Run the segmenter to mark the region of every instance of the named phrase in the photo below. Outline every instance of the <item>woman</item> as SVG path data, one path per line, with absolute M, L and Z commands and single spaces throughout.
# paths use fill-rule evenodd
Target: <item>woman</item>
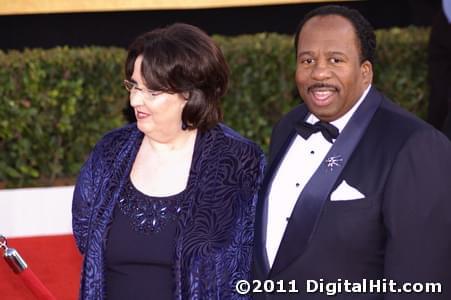
M 80 295 L 81 299 L 238 299 L 234 285 L 239 279 L 249 279 L 253 231 L 254 209 L 257 191 L 262 177 L 264 159 L 260 148 L 219 122 L 222 116 L 219 105 L 220 98 L 226 93 L 229 71 L 221 51 L 207 35 L 196 27 L 184 24 L 175 24 L 166 28 L 153 30 L 137 38 L 130 47 L 125 66 L 125 86 L 130 94 L 130 103 L 134 110 L 137 122 L 106 134 L 96 146 L 80 173 L 75 189 L 73 203 L 73 230 L 79 248 L 84 257 Z

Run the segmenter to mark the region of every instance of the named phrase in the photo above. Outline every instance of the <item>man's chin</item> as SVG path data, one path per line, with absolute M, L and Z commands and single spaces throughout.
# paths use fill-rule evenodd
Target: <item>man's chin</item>
M 319 107 L 315 105 L 307 105 L 309 109 L 309 111 L 319 119 L 323 121 L 329 122 L 334 120 L 337 119 L 336 115 L 337 115 L 331 105 L 322 107 Z

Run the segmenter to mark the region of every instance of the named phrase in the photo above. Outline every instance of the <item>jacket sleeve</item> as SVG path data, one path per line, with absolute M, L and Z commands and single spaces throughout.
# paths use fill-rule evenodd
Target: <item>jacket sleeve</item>
M 244 189 L 248 199 L 251 198 L 251 202 L 254 209 L 257 201 L 258 191 L 261 186 L 263 179 L 266 162 L 265 156 L 260 147 L 255 144 L 253 144 L 250 151 L 240 159 L 241 163 L 240 167 L 243 171 L 243 177 L 241 181 L 242 188 Z
M 88 235 L 90 221 L 91 219 L 95 187 L 93 177 L 93 155 L 92 153 L 88 159 L 82 167 L 75 186 L 72 204 L 72 224 L 73 232 L 76 242 L 78 248 L 83 255 L 85 251 Z
M 393 280 L 398 284 L 396 288 L 402 288 L 403 283 L 411 284 L 416 283 L 441 283 L 442 293 L 438 294 L 423 293 L 414 295 L 407 293 L 387 293 L 384 299 L 430 299 L 451 299 L 451 161 L 451 143 L 442 135 L 438 132 L 428 129 L 416 133 L 407 141 L 399 153 L 393 166 L 386 184 L 383 206 L 383 220 L 387 229 L 387 237 L 385 253 L 385 279 Z
M 240 189 L 242 194 L 240 204 L 240 215 L 234 231 L 234 241 L 222 257 L 222 261 L 226 263 L 231 274 L 231 279 L 227 281 L 229 283 L 225 293 L 222 298 L 233 300 L 238 300 L 250 299 L 250 295 L 241 295 L 237 293 L 235 287 L 238 280 L 250 280 L 251 274 L 251 267 L 254 232 L 254 223 L 258 192 L 262 182 L 263 178 L 265 163 L 265 158 L 263 153 L 257 145 L 252 144 L 239 158 L 240 162 L 241 175 L 239 181 L 241 186 Z M 236 266 L 231 269 L 230 266 Z

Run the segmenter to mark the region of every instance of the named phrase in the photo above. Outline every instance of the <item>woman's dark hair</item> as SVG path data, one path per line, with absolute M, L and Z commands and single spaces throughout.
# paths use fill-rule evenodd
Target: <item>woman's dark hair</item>
M 174 93 L 183 93 L 188 95 L 188 100 L 182 113 L 182 123 L 189 129 L 197 128 L 202 131 L 210 129 L 222 120 L 222 111 L 220 107 L 220 98 L 226 93 L 229 79 L 229 69 L 221 50 L 207 34 L 195 26 L 181 23 L 177 23 L 167 27 L 155 29 L 140 36 L 130 45 L 125 65 L 125 76 L 129 81 L 132 75 L 136 58 L 141 55 L 143 56 L 142 69 L 142 75 L 146 86 L 152 90 Z
M 354 28 L 359 43 L 360 51 L 360 62 L 368 61 L 372 64 L 374 64 L 374 58 L 376 46 L 376 39 L 374 31 L 371 25 L 357 10 L 337 5 L 326 5 L 313 10 L 306 14 L 299 24 L 295 36 L 294 44 L 296 53 L 297 56 L 299 35 L 303 27 L 307 21 L 316 16 L 320 16 L 337 15 L 345 18 L 350 21 Z

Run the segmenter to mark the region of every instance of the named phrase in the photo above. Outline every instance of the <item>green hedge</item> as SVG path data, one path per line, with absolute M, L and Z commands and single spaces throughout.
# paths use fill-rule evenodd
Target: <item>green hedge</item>
M 405 29 L 394 28 L 390 30 L 376 31 L 378 46 L 375 67 L 375 85 L 392 99 L 408 110 L 422 118 L 426 118 L 428 97 L 427 74 L 427 45 L 429 38 L 429 30 L 424 28 L 419 28 L 412 27 Z
M 49 50 L 30 50 L 19 52 L 0 53 L 0 179 L 9 185 L 20 186 L 38 183 L 51 184 L 56 178 L 75 175 L 89 150 L 102 133 L 124 123 L 120 112 L 126 101 L 126 94 L 120 84 L 124 54 L 124 50 L 95 48 L 79 49 L 58 48 Z
M 49 185 L 62 178 L 74 178 L 94 143 L 107 131 L 124 124 L 125 120 L 121 112 L 127 103 L 127 95 L 121 84 L 123 77 L 123 63 L 126 53 L 123 49 L 94 47 L 78 49 L 62 48 L 46 50 L 38 49 L 22 51 L 0 52 L 0 181 L 6 187 L 38 185 Z M 244 135 L 256 141 L 266 150 L 269 143 L 271 127 L 282 115 L 299 102 L 294 83 L 295 60 L 291 37 L 275 34 L 261 34 L 232 37 L 214 36 L 215 40 L 220 44 L 230 65 L 232 78 L 229 91 L 223 102 L 226 123 Z M 426 48 L 429 30 L 418 28 L 377 31 L 378 45 L 375 85 L 403 106 L 421 117 L 425 116 L 426 90 Z

